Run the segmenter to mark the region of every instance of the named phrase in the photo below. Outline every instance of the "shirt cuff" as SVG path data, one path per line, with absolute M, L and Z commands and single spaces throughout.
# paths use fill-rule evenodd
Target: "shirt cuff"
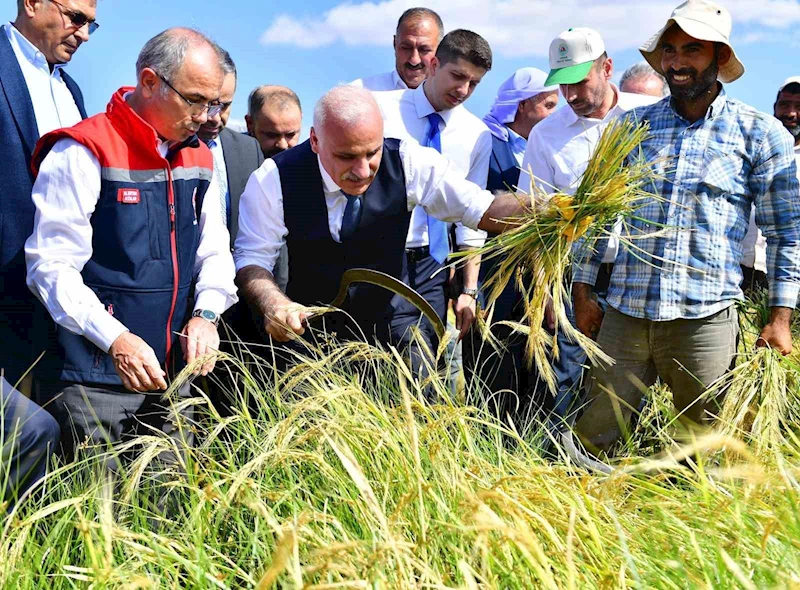
M 242 269 L 248 266 L 256 266 L 264 269 L 273 274 L 277 258 L 271 265 L 262 258 L 245 255 L 238 255 L 234 252 L 235 269 L 237 273 Z
M 461 219 L 463 225 L 474 230 L 478 231 L 478 226 L 484 215 L 491 205 L 494 200 L 494 196 L 488 191 L 482 190 L 473 198 L 469 207 Z
M 108 353 L 111 346 L 118 337 L 129 329 L 102 307 L 98 307 L 93 309 L 88 318 L 84 332 L 84 336 L 104 352 Z
M 572 269 L 572 283 L 584 283 L 594 287 L 596 283 L 600 265 L 592 262 L 586 262 L 582 263 L 574 263 Z
M 777 280 L 769 282 L 769 307 L 784 307 L 793 309 L 797 306 L 798 295 L 800 295 L 800 284 L 794 282 Z
M 455 237 L 456 245 L 460 247 L 479 248 L 484 246 L 488 234 L 482 230 L 474 230 L 458 224 L 455 229 Z
M 198 294 L 195 301 L 194 310 L 208 310 L 220 315 L 225 311 L 226 311 L 228 299 L 227 295 L 214 289 L 206 289 Z

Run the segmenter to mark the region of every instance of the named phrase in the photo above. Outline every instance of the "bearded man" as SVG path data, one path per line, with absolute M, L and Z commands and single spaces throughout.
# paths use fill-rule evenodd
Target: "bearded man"
M 655 164 L 651 192 L 659 197 L 648 200 L 627 223 L 637 249 L 619 248 L 611 275 L 605 315 L 590 295 L 602 258 L 602 248 L 579 262 L 573 272 L 573 291 L 577 326 L 589 336 L 599 327 L 598 344 L 617 364 L 593 369 L 589 387 L 589 406 L 575 427 L 582 440 L 593 450 L 607 451 L 623 432 L 647 389 L 658 377 L 670 387 L 681 422 L 690 429 L 709 420 L 716 407 L 700 398 L 707 386 L 728 371 L 737 350 L 738 323 L 735 302 L 742 299 L 740 260 L 753 204 L 756 222 L 766 238 L 770 317 L 757 342 L 786 354 L 793 350 L 789 322 L 800 288 L 800 196 L 792 139 L 777 119 L 729 97 L 721 85 L 740 78 L 745 70 L 730 44 L 731 16 L 722 6 L 708 0 L 689 0 L 675 9 L 664 27 L 640 49 L 647 62 L 668 80 L 672 97 L 634 110 L 626 116 L 650 123 L 650 133 L 637 152 Z

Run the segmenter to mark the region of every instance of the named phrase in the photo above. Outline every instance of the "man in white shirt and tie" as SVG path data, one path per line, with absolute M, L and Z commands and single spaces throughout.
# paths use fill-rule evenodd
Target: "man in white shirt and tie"
M 430 73 L 430 65 L 444 34 L 443 23 L 438 14 L 431 9 L 418 7 L 406 10 L 400 17 L 393 40 L 396 64 L 392 71 L 356 80 L 350 84 L 372 91 L 382 91 L 416 89 Z
M 613 70 L 612 59 L 608 57 L 603 40 L 598 32 L 589 28 L 573 28 L 563 32 L 551 42 L 549 56 L 551 69 L 545 84 L 558 84 L 567 104 L 534 127 L 529 136 L 518 185 L 527 192 L 531 182 L 531 173 L 538 191 L 548 193 L 559 191 L 573 193 L 585 170 L 602 133 L 610 121 L 634 107 L 655 103 L 656 97 L 621 92 L 611 81 Z M 574 396 L 579 389 L 586 357 L 582 349 L 565 338 L 558 338 L 559 360 L 554 363 L 559 385 L 555 411 L 563 418 L 570 412 Z M 602 267 L 595 291 L 602 301 L 619 244 L 617 238 L 609 238 Z
M 310 313 L 306 306 L 332 301 L 338 291 L 342 275 L 348 268 L 367 267 L 401 278 L 406 261 L 405 244 L 413 208 L 420 205 L 429 215 L 446 222 L 460 222 L 474 230 L 502 231 L 505 226 L 495 221 L 521 213 L 521 208 L 515 195 L 494 196 L 464 178 L 464 174 L 433 149 L 421 147 L 415 142 L 384 138 L 381 112 L 372 95 L 363 89 L 343 85 L 328 92 L 317 104 L 309 140 L 267 161 L 252 176 L 242 197 L 239 230 L 234 257 L 237 269 L 237 282 L 245 299 L 264 320 L 267 333 L 277 342 L 285 342 L 304 333 Z M 349 311 L 363 333 L 386 343 L 389 338 L 392 293 L 369 285 L 358 285 L 351 289 Z M 288 243 L 291 256 L 288 288 L 284 295 L 274 282 L 272 270 L 283 243 Z
M 491 135 L 487 126 L 463 106 L 491 66 L 492 55 L 489 45 L 482 37 L 470 31 L 456 29 L 443 38 L 431 63 L 431 73 L 428 79 L 414 90 L 374 93 L 384 118 L 384 136 L 388 138 L 407 139 L 437 150 L 468 180 L 485 189 L 492 147 Z M 422 295 L 434 308 L 444 321 L 446 314 L 448 273 L 442 270 L 450 251 L 447 225 L 427 215 L 420 206 L 413 210 L 406 242 L 407 273 L 402 280 Z M 412 328 L 418 324 L 428 347 L 435 351 L 437 344 L 433 328 L 416 307 L 399 297 L 393 301 L 392 338 L 404 348 L 412 341 Z M 463 338 L 474 320 L 480 261 L 472 260 L 461 269 L 463 280 L 455 301 L 456 326 Z M 457 248 L 461 250 L 483 246 L 487 234 L 457 224 L 454 233 Z

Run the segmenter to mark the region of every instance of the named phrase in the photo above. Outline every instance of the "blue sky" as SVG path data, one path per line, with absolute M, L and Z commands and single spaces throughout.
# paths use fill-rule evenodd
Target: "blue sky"
M 248 91 L 260 83 L 286 84 L 298 93 L 305 111 L 303 135 L 307 136 L 313 104 L 324 91 L 339 83 L 393 68 L 391 38 L 397 17 L 406 8 L 420 4 L 401 0 L 371 1 L 302 0 L 298 2 L 194 0 L 99 0 L 97 20 L 102 26 L 78 52 L 68 70 L 81 84 L 90 114 L 103 110 L 111 94 L 120 86 L 135 83 L 135 59 L 145 40 L 169 26 L 192 26 L 208 34 L 231 53 L 239 70 L 239 85 L 231 117 L 243 120 Z M 676 2 L 665 0 L 458 0 L 434 0 L 423 4 L 441 13 L 447 30 L 466 27 L 486 37 L 494 51 L 494 66 L 467 103 L 467 108 L 480 116 L 486 112 L 500 83 L 519 67 L 534 66 L 546 70 L 549 41 L 562 30 L 571 26 L 591 26 L 602 33 L 618 74 L 641 57 L 636 48 L 664 23 Z M 724 3 L 734 17 L 733 45 L 748 71 L 743 78 L 727 87 L 731 95 L 770 113 L 777 88 L 784 78 L 800 73 L 800 0 L 729 0 Z M 15 1 L 4 0 L 0 15 L 6 21 L 15 17 Z

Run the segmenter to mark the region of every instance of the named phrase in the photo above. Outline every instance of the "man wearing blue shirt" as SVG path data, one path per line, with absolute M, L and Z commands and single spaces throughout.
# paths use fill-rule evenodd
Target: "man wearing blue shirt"
M 736 353 L 738 326 L 735 301 L 742 298 L 740 260 L 753 202 L 758 225 L 767 239 L 770 318 L 757 343 L 788 354 L 792 348 L 789 320 L 800 290 L 800 197 L 791 137 L 776 119 L 727 96 L 720 82 L 733 82 L 745 72 L 730 44 L 731 17 L 725 9 L 709 0 L 690 0 L 676 8 L 666 26 L 640 49 L 646 60 L 668 80 L 672 96 L 627 115 L 649 123 L 651 132 L 640 148 L 643 157 L 656 162 L 652 192 L 662 197 L 646 202 L 628 222 L 627 230 L 636 240 L 637 252 L 620 247 L 610 281 L 605 317 L 590 295 L 604 248 L 575 266 L 573 290 L 577 325 L 587 336 L 599 329 L 598 345 L 617 362 L 613 367 L 595 367 L 589 387 L 589 405 L 575 429 L 591 450 L 607 451 L 623 433 L 645 390 L 659 377 L 670 387 L 682 423 L 689 428 L 708 421 L 715 407 L 698 401 L 705 388 L 728 370 Z
M 18 385 L 41 353 L 47 351 L 52 321 L 27 287 L 23 246 L 33 227 L 34 207 L 31 198 L 33 179 L 30 167 L 31 155 L 40 136 L 57 128 L 71 126 L 86 116 L 81 91 L 63 68 L 98 25 L 95 20 L 96 0 L 19 0 L 16 20 L 0 27 L 0 137 L 0 159 L 3 163 L 3 183 L 0 197 L 0 340 L 3 344 L 0 367 L 5 378 L 0 384 L 0 410 L 3 439 L 0 443 L 0 471 L 10 470 L 7 492 L 20 493 L 45 472 L 47 458 L 59 436 L 58 426 L 54 419 L 9 384 L 30 390 L 30 380 Z M 47 352 L 37 368 L 49 363 L 51 355 Z

